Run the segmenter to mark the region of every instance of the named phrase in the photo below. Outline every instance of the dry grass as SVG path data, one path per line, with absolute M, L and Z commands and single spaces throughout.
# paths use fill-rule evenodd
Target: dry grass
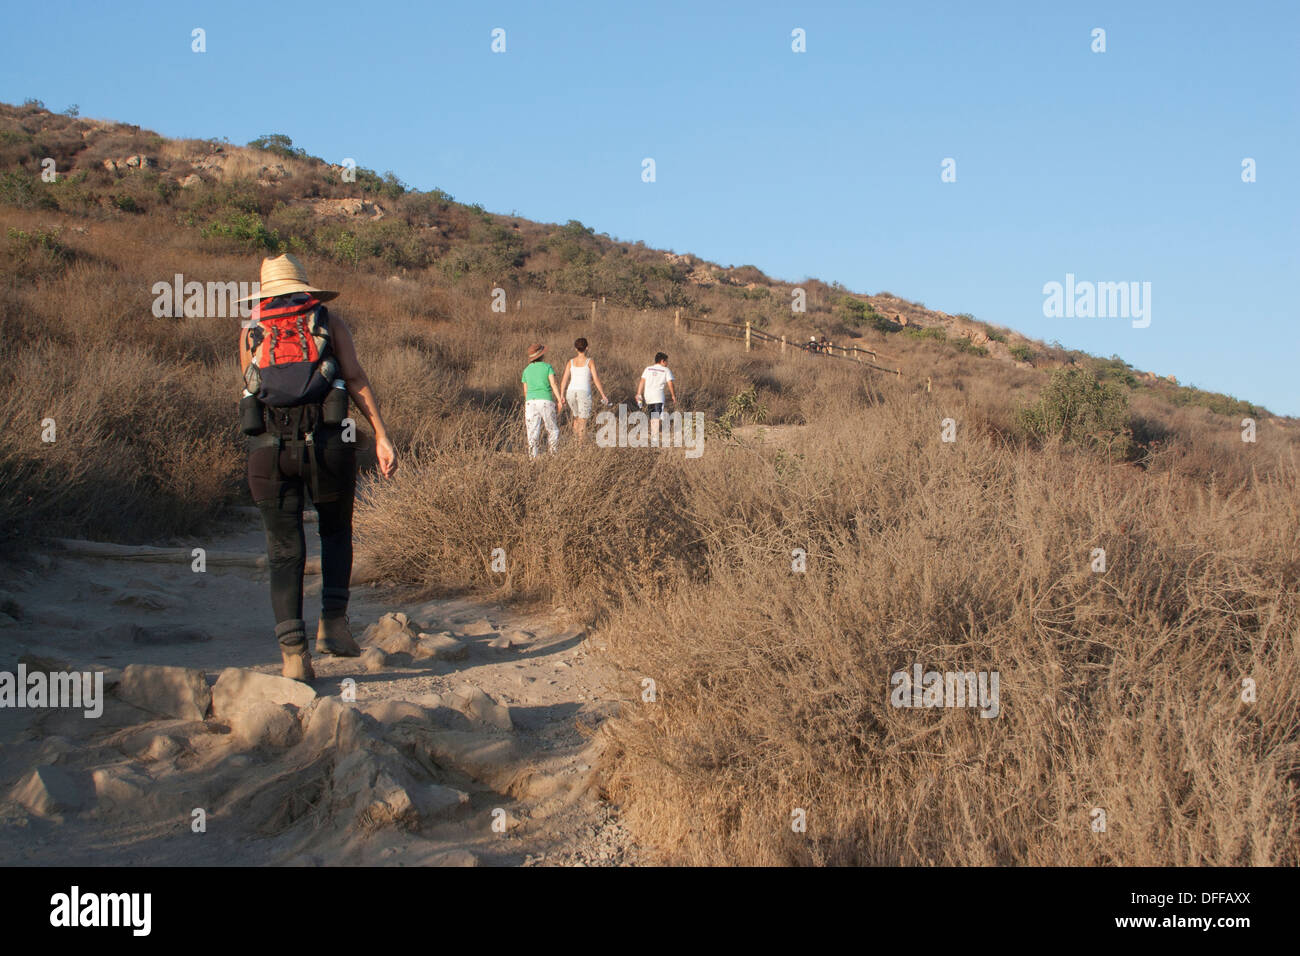
M 946 447 L 937 440 L 937 408 L 925 404 L 875 408 L 861 428 L 827 423 L 810 430 L 796 467 L 734 449 L 706 456 L 689 502 L 709 552 L 709 574 L 623 606 L 603 630 L 635 701 L 642 676 L 657 681 L 658 702 L 634 704 L 619 722 L 611 788 L 635 827 L 675 863 L 1293 865 L 1297 863 L 1300 678 L 1296 469 L 1293 457 L 1270 479 L 1223 495 L 1172 473 L 1157 481 L 1129 467 L 1113 468 L 1058 448 L 1035 454 L 972 436 Z M 1000 672 L 1001 714 L 986 720 L 973 711 L 896 709 L 889 704 L 890 675 L 920 662 L 928 669 Z M 807 574 L 791 573 L 790 551 L 800 546 L 810 553 Z M 808 833 L 790 831 L 794 808 L 807 810 Z M 1106 573 L 1089 570 L 1095 547 L 1107 549 Z M 1091 831 L 1094 807 L 1106 811 L 1107 832 Z M 1242 703 L 1244 678 L 1258 684 L 1258 701 Z
M 623 675 L 624 714 L 616 723 L 609 787 L 640 836 L 675 863 L 1290 865 L 1300 862 L 1298 795 L 1300 511 L 1295 455 L 1285 445 L 1227 447 L 1267 476 L 1228 488 L 1168 459 L 1149 471 L 1058 446 L 1038 450 L 1009 442 L 957 398 L 924 397 L 884 380 L 872 391 L 827 390 L 817 420 L 777 449 L 714 441 L 698 462 L 671 451 L 604 450 L 531 464 L 508 452 L 509 432 L 417 455 L 400 482 L 373 488 L 362 511 L 369 553 L 395 578 L 430 590 L 491 588 L 499 595 L 551 600 L 595 621 Z M 1002 713 L 988 720 L 969 710 L 897 710 L 889 705 L 890 674 L 919 662 L 928 669 L 999 672 Z M 939 421 L 952 414 L 960 421 L 957 443 L 941 443 Z M 508 573 L 488 570 L 494 547 L 506 549 Z M 790 571 L 794 548 L 809 552 L 807 573 Z M 790 813 L 807 810 L 808 833 L 791 832 Z M 657 702 L 639 701 L 645 676 L 658 684 Z M 1106 573 L 1090 569 L 1094 548 L 1106 549 Z M 1241 700 L 1246 678 L 1258 685 L 1257 701 Z M 1096 808 L 1106 811 L 1106 833 L 1091 829 Z

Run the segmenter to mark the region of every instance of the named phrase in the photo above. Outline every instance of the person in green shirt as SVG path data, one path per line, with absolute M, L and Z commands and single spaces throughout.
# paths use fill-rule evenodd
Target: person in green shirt
M 540 451 L 541 430 L 546 429 L 549 452 L 555 452 L 559 440 L 558 414 L 564 406 L 553 367 L 541 359 L 545 352 L 545 345 L 535 343 L 528 351 L 529 363 L 523 371 L 521 378 L 524 393 L 526 430 L 530 457 L 536 458 Z

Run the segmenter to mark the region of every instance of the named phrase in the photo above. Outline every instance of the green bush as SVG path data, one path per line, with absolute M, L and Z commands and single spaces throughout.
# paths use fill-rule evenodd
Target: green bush
M 930 326 L 924 327 L 912 325 L 907 327 L 903 330 L 905 334 L 912 338 L 919 340 L 926 340 L 947 341 L 947 334 L 945 329 L 939 326 Z
M 260 250 L 264 249 L 273 252 L 279 251 L 281 244 L 278 235 L 267 229 L 260 215 L 248 212 L 232 212 L 221 218 L 212 221 L 202 228 L 201 235 L 205 238 L 220 238 L 246 244 Z
M 341 261 L 351 264 L 354 268 L 359 264 L 361 257 L 361 249 L 357 234 L 345 230 L 338 237 L 333 244 L 332 255 Z
M 356 170 L 357 182 L 363 192 L 380 196 L 392 200 L 397 200 L 407 192 L 407 186 L 391 171 L 385 172 L 382 177 L 370 169 L 360 167 Z
M 307 155 L 305 149 L 293 147 L 291 138 L 283 134 L 265 134 L 248 143 L 248 147 L 272 153 L 283 158 L 303 158 Z
M 844 321 L 855 329 L 866 325 L 878 331 L 887 332 L 894 331 L 896 327 L 884 316 L 874 310 L 870 303 L 850 295 L 843 295 L 836 304 L 843 314 Z
M 33 175 L 21 171 L 0 172 L 0 202 L 24 208 L 57 209 L 59 204 L 49 193 L 44 184 Z
M 1114 457 L 1127 459 L 1134 449 L 1129 418 L 1129 399 L 1127 390 L 1114 383 L 1100 381 L 1092 371 L 1083 368 L 1073 367 L 1055 371 L 1036 404 L 1019 410 L 1020 427 L 1032 438 L 1040 441 L 1053 438 L 1085 447 L 1105 449 Z
M 1034 354 L 1029 345 L 1024 343 L 1018 343 L 1009 347 L 1008 351 L 1011 356 L 1018 361 L 1023 362 L 1030 362 Z
M 422 227 L 437 225 L 448 211 L 453 201 L 450 195 L 438 189 L 427 192 L 411 192 L 406 195 L 402 208 L 408 222 L 411 226 Z
M 60 232 L 57 228 L 49 231 L 40 229 L 29 232 L 9 227 L 7 231 L 8 240 L 0 266 L 0 272 L 22 279 L 52 279 L 62 275 L 74 258 L 73 253 L 60 241 Z
M 728 401 L 727 410 L 715 421 L 709 423 L 718 435 L 730 437 L 734 428 L 745 423 L 761 423 L 766 420 L 768 413 L 766 405 L 759 401 L 755 385 L 750 385 L 743 391 L 730 397 Z
M 1108 360 L 1095 357 L 1088 357 L 1086 364 L 1090 365 L 1099 380 L 1105 382 L 1110 382 L 1133 389 L 1138 383 L 1131 366 L 1116 355 L 1112 355 Z
M 1194 406 L 1203 407 L 1217 414 L 1234 417 L 1246 416 L 1255 417 L 1266 411 L 1248 402 L 1225 394 L 1211 392 L 1188 386 L 1177 386 L 1171 389 L 1159 391 L 1160 396 L 1175 406 Z

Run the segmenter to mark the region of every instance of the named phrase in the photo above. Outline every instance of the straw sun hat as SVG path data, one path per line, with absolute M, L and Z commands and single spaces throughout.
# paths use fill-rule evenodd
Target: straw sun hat
M 546 351 L 546 346 L 542 344 L 533 344 L 528 351 L 528 357 L 530 361 L 534 361 L 540 358 Z
M 338 297 L 338 292 L 321 290 L 308 283 L 305 269 L 294 255 L 286 253 L 280 256 L 266 258 L 261 262 L 259 291 L 238 301 L 254 301 L 297 292 L 311 293 L 323 302 Z

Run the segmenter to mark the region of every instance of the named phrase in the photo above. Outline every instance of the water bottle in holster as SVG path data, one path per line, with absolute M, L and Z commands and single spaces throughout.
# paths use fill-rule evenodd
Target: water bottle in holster
M 263 416 L 263 405 L 256 395 L 245 389 L 239 403 L 239 413 L 241 430 L 246 435 L 253 436 L 261 434 L 265 431 L 265 424 Z
M 345 380 L 336 378 L 322 404 L 322 421 L 328 425 L 338 425 L 342 423 L 347 415 L 349 398 Z

